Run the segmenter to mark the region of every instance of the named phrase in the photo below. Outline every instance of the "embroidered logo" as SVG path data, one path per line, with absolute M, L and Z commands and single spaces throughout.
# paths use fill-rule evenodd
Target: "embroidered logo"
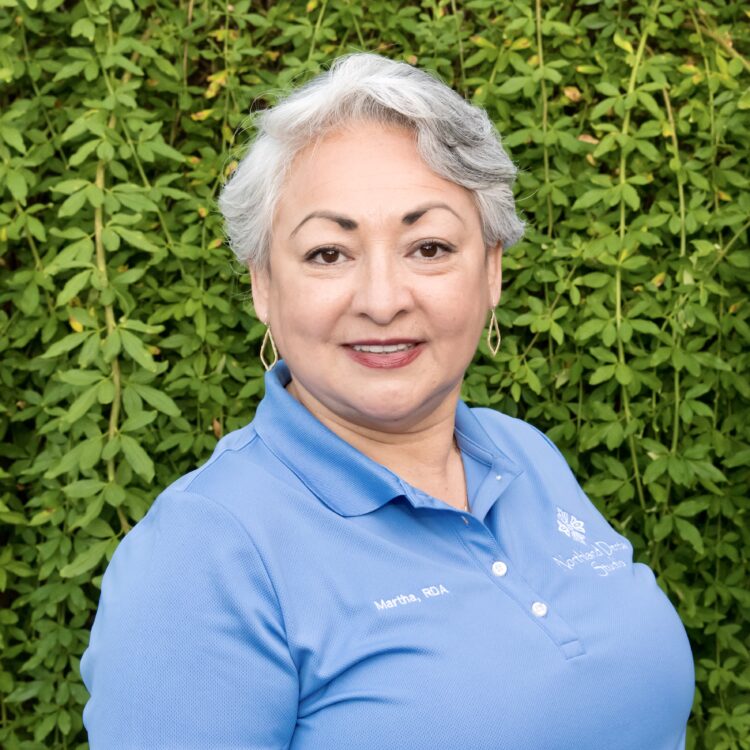
M 574 540 L 582 544 L 586 543 L 584 522 L 558 507 L 557 508 L 557 519 L 558 531 Z

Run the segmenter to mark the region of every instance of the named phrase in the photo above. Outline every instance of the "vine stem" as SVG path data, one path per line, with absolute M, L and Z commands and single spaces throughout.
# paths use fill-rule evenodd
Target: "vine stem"
M 701 27 L 700 23 L 695 18 L 694 14 L 691 11 L 691 17 L 695 27 L 699 34 L 702 32 L 718 43 L 729 55 L 739 60 L 747 71 L 750 71 L 750 62 L 731 45 L 731 42 L 716 32 L 706 27 Z
M 662 91 L 671 132 L 672 149 L 677 168 L 676 172 L 678 193 L 680 224 L 680 257 L 684 258 L 686 254 L 686 210 L 680 153 L 675 120 L 668 90 L 665 86 Z M 674 407 L 670 453 L 675 457 L 679 445 L 680 425 L 680 418 L 679 407 L 681 399 L 681 391 L 680 370 L 675 367 L 673 373 Z M 680 342 L 680 336 L 673 319 L 672 326 L 672 338 L 673 346 L 677 347 Z M 673 481 L 669 475 L 667 482 L 665 501 L 665 505 L 668 505 Z
M 715 117 L 714 93 L 711 86 L 711 70 L 700 25 L 697 20 L 693 9 L 690 9 L 690 16 L 698 35 L 704 67 L 706 82 L 706 88 L 709 100 L 709 110 L 712 150 L 711 161 L 712 169 L 712 173 L 715 172 L 716 160 L 716 156 L 719 146 L 719 140 L 717 136 Z M 718 197 L 715 191 L 714 196 L 714 208 L 717 212 L 721 209 Z
M 307 62 L 310 62 L 314 53 L 317 39 L 326 9 L 327 5 L 327 0 L 323 0 L 320 11 L 318 15 L 314 29 L 310 47 L 307 59 Z
M 112 441 L 118 434 L 122 389 L 120 364 L 119 359 L 116 355 L 111 361 L 111 374 L 114 391 L 114 395 L 110 411 L 107 436 L 108 442 Z M 94 234 L 97 269 L 105 281 L 104 288 L 109 287 L 109 282 L 106 255 L 103 239 L 104 222 L 103 209 L 101 205 L 94 209 Z M 117 327 L 112 304 L 106 304 L 104 307 L 107 336 L 113 335 Z M 105 162 L 101 159 L 97 164 L 95 183 L 96 187 L 103 192 L 105 187 Z M 107 478 L 109 483 L 114 483 L 116 475 L 114 457 L 107 459 Z M 120 507 L 117 507 L 117 513 L 124 533 L 130 529 L 130 525 Z M 116 118 L 112 115 L 109 122 L 110 129 L 114 126 Z
M 622 318 L 622 268 L 621 264 L 624 259 L 624 252 L 621 248 L 618 263 L 616 267 L 615 284 L 616 307 L 615 312 L 615 324 L 617 335 L 618 362 L 625 366 L 625 355 L 621 332 Z M 644 26 L 632 68 L 626 97 L 630 98 L 635 91 L 638 71 L 642 62 L 647 40 L 649 35 L 648 21 Z M 645 494 L 638 464 L 638 456 L 635 443 L 635 436 L 631 431 L 628 437 L 628 441 L 639 503 L 644 511 L 646 510 Z M 626 428 L 632 424 L 632 417 L 627 386 L 622 383 L 621 390 L 626 423 Z M 621 246 L 624 242 L 626 227 L 626 217 L 624 196 L 621 191 L 620 200 L 620 208 L 619 235 Z M 626 156 L 623 144 L 620 145 L 619 183 L 622 191 L 626 183 Z M 621 131 L 622 136 L 626 136 L 629 130 L 631 109 L 627 108 L 625 114 Z M 660 4 L 660 0 L 656 0 L 651 12 L 655 15 Z
M 682 174 L 682 164 L 680 156 L 679 145 L 677 134 L 676 122 L 674 118 L 671 100 L 667 87 L 663 87 L 662 91 L 671 132 L 672 149 L 677 166 L 677 182 L 679 206 L 680 224 L 680 257 L 686 256 L 686 207 L 684 191 L 684 182 Z
M 122 395 L 122 376 L 119 358 L 116 354 L 111 361 L 111 375 L 114 391 L 108 422 L 107 441 L 111 442 L 118 434 Z M 104 225 L 104 216 L 103 203 L 94 208 L 94 239 L 97 269 L 103 280 L 103 288 L 109 288 L 109 279 L 106 252 L 103 239 Z M 117 328 L 113 304 L 109 303 L 104 305 L 105 323 L 108 336 L 113 335 Z M 106 187 L 106 162 L 101 158 L 97 163 L 95 185 L 103 195 Z M 106 465 L 108 482 L 113 483 L 116 478 L 116 471 L 114 457 L 107 459 Z M 124 534 L 132 528 L 120 506 L 116 510 Z M 114 130 L 118 118 L 113 112 L 108 121 L 107 126 L 109 130 Z M 123 74 L 122 83 L 126 85 L 132 75 L 127 71 Z M 108 77 L 105 72 L 104 78 L 109 92 L 114 93 Z M 136 51 L 130 58 L 134 62 L 138 59 L 139 55 Z M 109 26 L 110 37 L 113 33 L 110 21 Z M 147 30 L 145 38 L 150 36 Z
M 536 0 L 535 4 L 536 14 L 536 29 L 537 49 L 539 58 L 542 110 L 543 154 L 544 178 L 546 191 L 547 219 L 547 236 L 551 239 L 553 226 L 551 193 L 550 186 L 550 178 L 549 155 L 547 143 L 548 125 L 548 102 L 545 75 L 545 68 L 542 35 L 542 25 L 541 0 Z
M 459 20 L 456 0 L 451 0 L 451 4 L 452 14 L 455 20 L 459 54 L 459 63 L 461 75 L 461 89 L 464 93 L 466 89 L 466 81 L 464 57 L 464 52 L 463 41 L 461 35 L 461 20 Z

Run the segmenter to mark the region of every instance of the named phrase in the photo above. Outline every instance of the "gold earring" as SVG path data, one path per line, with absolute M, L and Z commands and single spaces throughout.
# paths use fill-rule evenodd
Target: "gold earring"
M 494 358 L 496 356 L 500 348 L 501 342 L 501 334 L 494 307 L 492 308 L 490 321 L 488 326 L 487 337 L 487 344 Z M 497 340 L 493 344 L 493 336 Z
M 271 332 L 270 326 L 268 326 L 265 333 L 260 349 L 260 359 L 266 371 L 270 370 L 275 365 L 278 360 L 278 353 Z M 273 360 L 269 363 L 265 357 L 265 352 L 269 343 L 270 343 L 273 356 Z

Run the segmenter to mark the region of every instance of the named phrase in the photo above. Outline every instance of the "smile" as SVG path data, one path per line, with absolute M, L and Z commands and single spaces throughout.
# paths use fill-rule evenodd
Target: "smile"
M 422 352 L 424 348 L 424 342 L 414 340 L 410 341 L 400 341 L 396 340 L 388 343 L 353 343 L 345 346 L 344 350 L 356 363 L 367 368 L 380 370 L 401 368 L 413 362 Z
M 376 345 L 355 344 L 351 346 L 356 351 L 367 352 L 369 353 L 388 354 L 405 351 L 414 348 L 415 344 Z

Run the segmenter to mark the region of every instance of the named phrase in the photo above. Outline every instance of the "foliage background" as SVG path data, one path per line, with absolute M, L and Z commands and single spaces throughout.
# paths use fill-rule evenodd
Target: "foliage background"
M 263 387 L 257 353 L 263 329 L 251 314 L 247 277 L 230 258 L 214 201 L 242 143 L 247 115 L 347 50 L 375 50 L 434 70 L 466 96 L 488 108 L 522 173 L 515 194 L 528 226 L 526 239 L 506 253 L 506 289 L 499 310 L 504 346 L 494 362 L 482 344 L 466 382 L 466 399 L 523 416 L 545 430 L 562 447 L 589 495 L 655 571 L 688 628 L 696 659 L 697 687 L 688 748 L 750 748 L 748 495 L 750 454 L 749 344 L 750 80 L 748 13 L 745 3 L 695 0 L 463 1 L 243 0 L 0 0 L 0 573 L 0 745 L 4 748 L 84 748 L 81 711 L 87 697 L 77 670 L 98 599 L 101 574 L 119 541 L 165 485 L 206 459 L 219 436 L 250 421 Z

